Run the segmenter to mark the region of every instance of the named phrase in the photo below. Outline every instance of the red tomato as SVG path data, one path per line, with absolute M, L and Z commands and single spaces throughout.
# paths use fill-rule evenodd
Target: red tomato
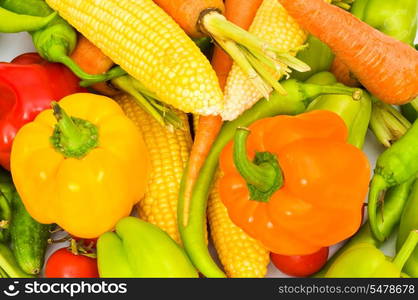
M 76 255 L 66 248 L 61 248 L 53 253 L 49 258 L 46 264 L 45 273 L 45 278 L 97 278 L 99 277 L 97 265 L 97 260 L 83 255 Z
M 329 251 L 329 247 L 323 247 L 317 252 L 308 255 L 298 256 L 289 256 L 271 253 L 271 259 L 276 268 L 286 274 L 290 276 L 302 277 L 306 277 L 315 273 L 323 267 L 327 260 Z

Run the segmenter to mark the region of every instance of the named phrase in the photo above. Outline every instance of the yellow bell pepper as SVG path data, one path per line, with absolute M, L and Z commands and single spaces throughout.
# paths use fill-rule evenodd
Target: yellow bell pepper
M 144 196 L 149 168 L 148 153 L 141 134 L 132 121 L 127 118 L 117 103 L 107 97 L 84 93 L 80 93 L 64 97 L 59 104 L 52 103 L 53 109 L 46 110 L 39 114 L 35 120 L 20 129 L 14 140 L 11 156 L 11 170 L 14 182 L 26 208 L 33 218 L 42 223 L 56 223 L 71 234 L 83 238 L 94 238 L 112 229 L 119 219 L 129 215 L 133 206 Z

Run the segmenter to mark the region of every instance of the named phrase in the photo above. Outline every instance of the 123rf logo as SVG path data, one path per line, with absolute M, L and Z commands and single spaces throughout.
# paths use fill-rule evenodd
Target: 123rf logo
M 127 294 L 127 283 L 108 283 L 104 281 L 93 283 L 83 281 L 70 283 L 60 282 L 47 282 L 35 281 L 27 282 L 23 285 L 19 286 L 19 281 L 14 281 L 13 284 L 8 285 L 3 291 L 4 294 L 10 297 L 16 296 L 20 293 L 29 294 L 54 294 L 69 295 L 71 298 L 78 294 Z

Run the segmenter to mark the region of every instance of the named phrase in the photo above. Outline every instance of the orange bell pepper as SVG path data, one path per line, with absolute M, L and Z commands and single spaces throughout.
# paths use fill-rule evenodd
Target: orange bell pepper
M 335 244 L 353 235 L 358 229 L 361 223 L 363 202 L 367 194 L 370 171 L 370 166 L 366 155 L 359 149 L 347 143 L 348 131 L 344 121 L 336 114 L 330 111 L 318 110 L 296 116 L 280 116 L 260 120 L 252 124 L 249 128 L 238 128 L 234 140 L 226 146 L 221 155 L 220 165 L 224 174 L 220 183 L 220 196 L 227 209 L 232 221 L 251 236 L 259 241 L 272 252 L 284 255 L 304 255 L 316 252 L 322 247 Z

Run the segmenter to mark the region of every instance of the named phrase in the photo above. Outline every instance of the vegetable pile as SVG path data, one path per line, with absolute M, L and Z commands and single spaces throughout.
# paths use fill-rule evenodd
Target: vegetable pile
M 299 277 L 418 277 L 418 146 L 418 53 L 413 45 L 417 30 L 418 2 L 413 0 L 380 1 L 368 0 L 175 0 L 0 0 L 0 33 L 29 32 L 37 53 L 25 53 L 0 65 L 0 278 L 45 277 L 85 278 L 90 277 L 265 277 L 270 262 L 285 275 Z M 363 150 L 367 138 L 381 143 L 382 149 L 374 167 Z M 380 249 L 392 235 L 396 238 L 395 255 L 388 258 Z M 213 257 L 208 250 L 211 242 L 218 256 Z

